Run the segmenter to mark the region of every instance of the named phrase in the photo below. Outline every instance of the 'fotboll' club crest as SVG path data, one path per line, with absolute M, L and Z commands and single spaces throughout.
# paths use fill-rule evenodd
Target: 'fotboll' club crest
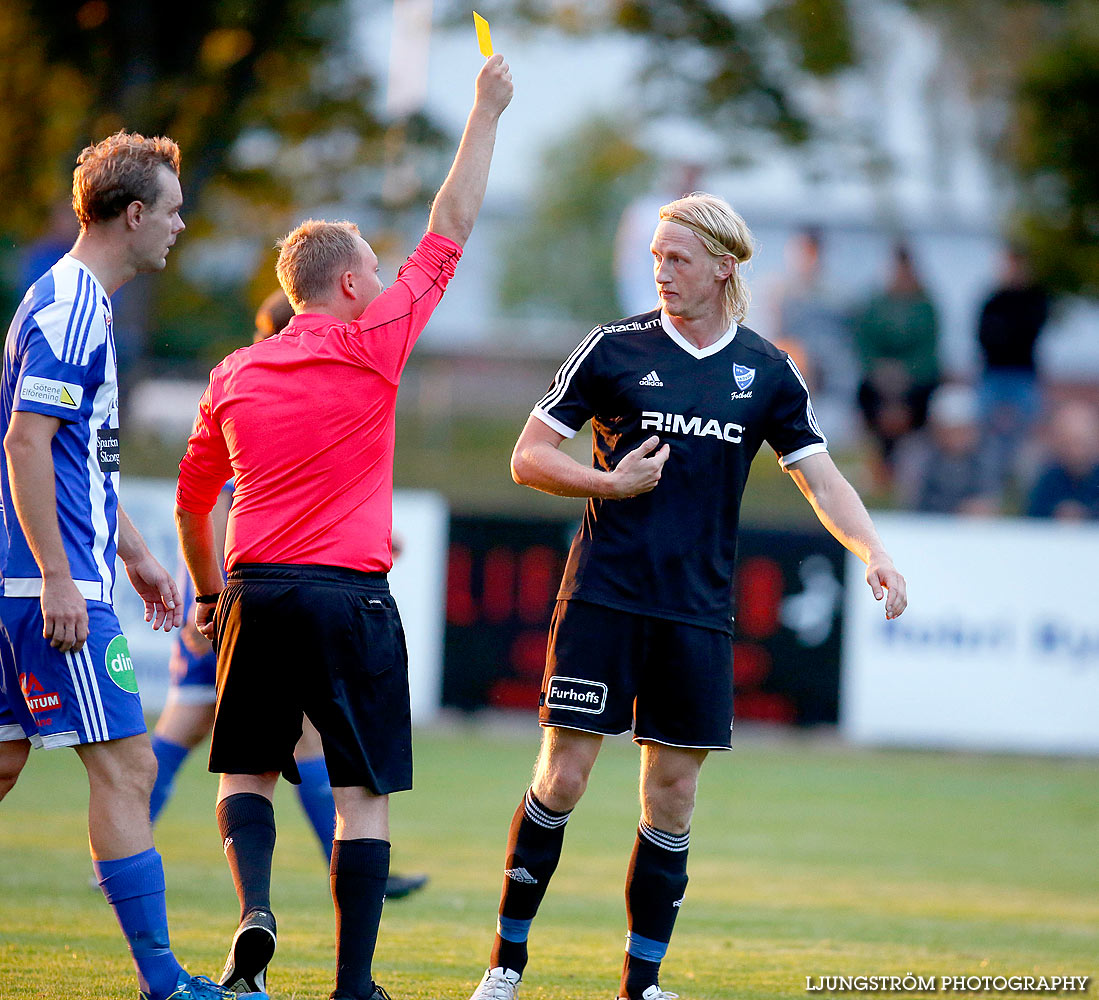
M 734 363 L 733 370 L 735 382 L 739 389 L 743 391 L 749 388 L 753 383 L 756 371 L 755 369 L 744 366 Z

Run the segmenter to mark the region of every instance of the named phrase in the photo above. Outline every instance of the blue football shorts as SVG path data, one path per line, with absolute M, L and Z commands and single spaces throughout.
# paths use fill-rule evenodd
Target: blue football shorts
M 202 652 L 196 652 L 184 641 L 181 631 L 173 644 L 170 660 L 170 686 L 167 698 L 169 703 L 193 705 L 215 704 L 216 698 L 216 675 L 217 657 L 212 643 L 205 639 L 201 640 L 205 648 Z
M 135 671 L 126 640 L 112 605 L 88 601 L 89 637 L 80 652 L 61 653 L 44 638 L 41 608 L 38 598 L 0 597 L 0 618 L 10 638 L 10 646 L 0 641 L 0 739 L 29 738 L 33 746 L 49 748 L 103 742 L 132 736 L 146 731 Z

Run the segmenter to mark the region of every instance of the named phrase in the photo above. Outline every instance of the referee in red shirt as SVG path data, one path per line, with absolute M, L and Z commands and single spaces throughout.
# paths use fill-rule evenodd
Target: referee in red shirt
M 388 290 L 379 281 L 377 257 L 352 223 L 307 220 L 281 241 L 276 273 L 297 314 L 281 334 L 231 354 L 212 372 L 180 470 L 176 515 L 183 552 L 198 595 L 198 624 L 217 646 L 217 701 L 209 769 L 221 774 L 216 815 L 243 914 L 221 980 L 232 988 L 262 989 L 277 932 L 270 902 L 271 861 L 275 837 L 272 797 L 279 774 L 298 782 L 293 752 L 306 715 L 320 733 L 338 814 L 330 877 L 336 915 L 336 985 L 331 997 L 341 1000 L 388 1000 L 370 973 L 389 865 L 388 794 L 412 787 L 412 758 L 407 663 L 403 629 L 385 577 L 390 567 L 395 401 L 402 369 L 454 270 L 483 200 L 499 118 L 514 92 L 508 65 L 494 54 L 477 76 L 475 100 L 453 165 L 434 202 L 427 232 Z M 237 483 L 225 540 L 227 583 L 223 585 L 209 517 L 223 483 L 231 477 Z

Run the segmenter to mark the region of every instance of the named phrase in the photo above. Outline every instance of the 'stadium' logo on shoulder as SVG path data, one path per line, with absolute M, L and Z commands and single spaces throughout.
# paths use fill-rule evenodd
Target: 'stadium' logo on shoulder
M 124 635 L 119 634 L 108 644 L 105 654 L 105 663 L 107 672 L 111 679 L 120 689 L 132 693 L 138 693 L 138 686 L 133 663 L 129 652 L 127 640 Z
M 553 675 L 549 680 L 545 704 L 550 708 L 568 709 L 593 714 L 601 714 L 606 707 L 607 687 L 604 683 Z

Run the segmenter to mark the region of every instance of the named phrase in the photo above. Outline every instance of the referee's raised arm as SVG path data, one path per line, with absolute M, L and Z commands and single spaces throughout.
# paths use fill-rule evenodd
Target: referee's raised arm
M 499 117 L 512 99 L 513 85 L 509 67 L 501 55 L 495 54 L 486 61 L 477 78 L 475 100 L 452 166 L 433 203 L 427 231 L 446 237 L 462 247 L 469 236 L 484 199 Z

